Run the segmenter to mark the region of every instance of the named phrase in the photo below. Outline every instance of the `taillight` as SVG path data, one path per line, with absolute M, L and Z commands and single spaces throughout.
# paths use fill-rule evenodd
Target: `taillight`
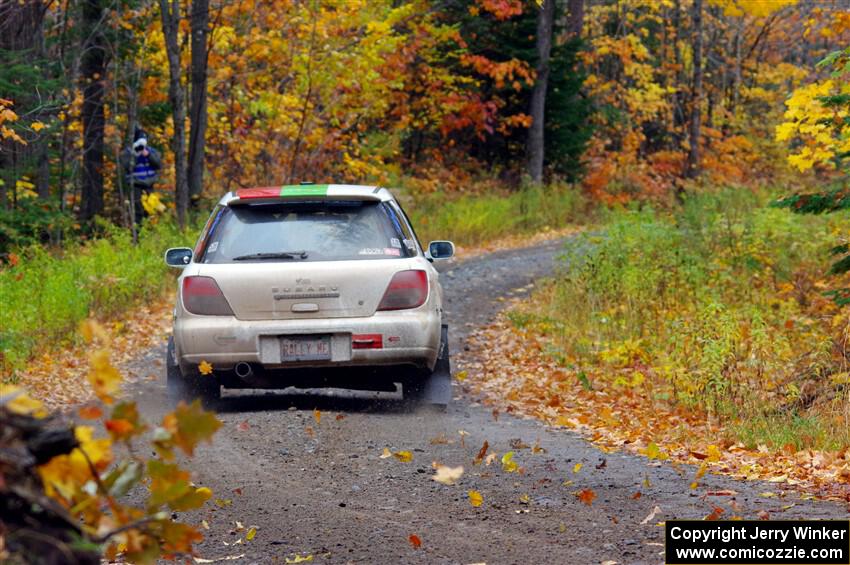
M 182 292 L 182 298 L 184 307 L 193 314 L 204 315 L 232 316 L 233 312 L 219 287 L 213 278 L 202 276 L 188 276 L 183 279 Z
M 380 303 L 378 310 L 395 310 L 415 308 L 421 306 L 425 301 L 428 295 L 428 281 L 426 272 L 422 270 L 409 270 L 396 273 L 392 279 Z

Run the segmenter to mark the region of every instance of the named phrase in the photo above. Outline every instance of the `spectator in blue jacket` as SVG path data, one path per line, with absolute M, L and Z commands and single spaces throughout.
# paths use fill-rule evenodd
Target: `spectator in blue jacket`
M 144 131 L 137 128 L 134 135 L 133 147 L 125 149 L 120 156 L 120 162 L 123 168 L 127 184 L 130 188 L 134 206 L 134 223 L 139 223 L 146 214 L 141 202 L 142 195 L 151 192 L 159 177 L 159 172 L 161 168 L 161 158 L 159 152 L 148 144 L 147 136 Z

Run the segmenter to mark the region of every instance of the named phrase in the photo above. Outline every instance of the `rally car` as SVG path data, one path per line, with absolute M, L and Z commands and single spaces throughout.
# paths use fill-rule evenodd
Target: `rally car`
M 452 257 L 455 245 L 447 241 L 433 241 L 423 250 L 403 209 L 386 187 L 304 184 L 235 190 L 220 198 L 194 248 L 173 248 L 165 251 L 166 264 L 182 269 L 174 312 L 173 331 L 166 354 L 167 386 L 172 398 L 200 398 L 212 405 L 220 398 L 222 389 L 335 387 L 368 390 L 397 390 L 396 383 L 401 384 L 404 399 L 446 407 L 451 397 L 449 353 L 443 314 L 443 292 L 432 261 Z

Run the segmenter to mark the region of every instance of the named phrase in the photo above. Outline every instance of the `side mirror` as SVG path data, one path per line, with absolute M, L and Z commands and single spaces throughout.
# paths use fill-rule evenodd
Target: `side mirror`
M 447 259 L 453 256 L 455 252 L 455 248 L 453 243 L 449 241 L 434 241 L 429 244 L 428 251 L 429 258 L 436 259 Z
M 184 268 L 190 263 L 193 255 L 192 249 L 185 247 L 181 247 L 177 248 L 170 248 L 165 253 L 165 263 L 171 267 Z

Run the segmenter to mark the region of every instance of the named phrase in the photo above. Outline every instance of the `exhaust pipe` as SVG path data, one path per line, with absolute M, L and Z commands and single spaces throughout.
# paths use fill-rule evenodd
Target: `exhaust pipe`
M 235 365 L 234 371 L 236 375 L 240 378 L 244 380 L 250 378 L 253 374 L 253 370 L 252 366 L 248 363 L 244 362 L 240 362 Z

